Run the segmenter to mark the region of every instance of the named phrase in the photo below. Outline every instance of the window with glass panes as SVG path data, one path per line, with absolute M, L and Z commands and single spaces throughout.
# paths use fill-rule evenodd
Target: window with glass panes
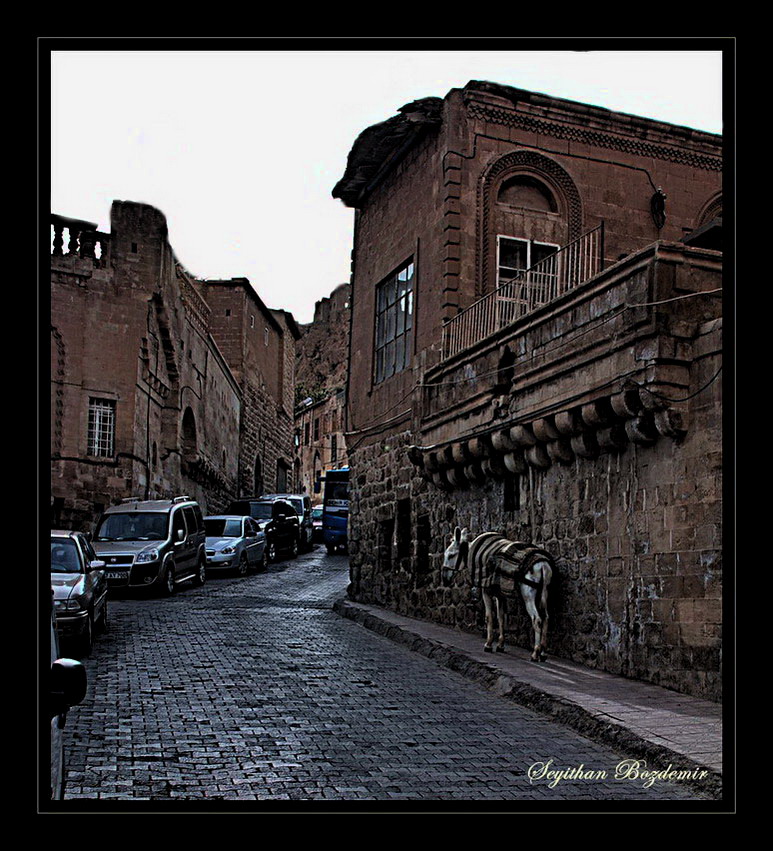
M 551 244 L 502 236 L 498 236 L 498 286 L 513 278 L 520 272 L 527 270 L 556 252 L 560 246 Z
M 414 281 L 415 267 L 413 261 L 410 260 L 400 267 L 378 286 L 376 292 L 376 324 L 374 381 L 378 383 L 403 370 L 409 366 L 411 357 L 414 300 Z
M 112 457 L 114 453 L 115 419 L 115 400 L 90 398 L 89 405 L 87 443 L 87 455 L 99 457 Z

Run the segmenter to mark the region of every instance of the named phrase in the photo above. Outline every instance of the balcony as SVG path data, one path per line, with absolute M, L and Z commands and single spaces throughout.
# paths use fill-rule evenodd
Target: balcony
M 589 259 L 585 268 L 579 261 L 571 274 L 562 274 L 571 255 L 565 250 L 552 269 L 523 275 L 518 288 L 509 282 L 458 316 L 493 317 L 488 325 L 477 322 L 478 336 L 458 339 L 446 358 L 424 374 L 419 412 L 418 443 L 408 455 L 427 479 L 441 489 L 466 488 L 506 475 L 627 451 L 628 445 L 651 446 L 664 437 L 683 441 L 696 411 L 717 401 L 715 383 L 721 343 L 722 253 L 659 241 L 592 275 L 593 253 L 576 253 Z
M 492 292 L 484 296 L 446 323 L 443 333 L 443 361 L 457 354 L 476 345 L 483 340 L 523 318 L 589 280 L 603 269 L 603 222 L 533 266 L 501 284 Z

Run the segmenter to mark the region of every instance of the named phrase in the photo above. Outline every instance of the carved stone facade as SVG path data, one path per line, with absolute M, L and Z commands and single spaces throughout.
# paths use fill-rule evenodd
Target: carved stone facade
M 722 252 L 689 245 L 689 234 L 721 216 L 721 140 L 716 136 L 492 84 L 475 82 L 446 96 L 435 120 L 376 164 L 353 156 L 334 193 L 356 208 L 349 394 L 351 596 L 471 631 L 482 626 L 482 613 L 460 574 L 451 586 L 442 584 L 442 553 L 455 525 L 467 526 L 473 535 L 488 529 L 543 546 L 557 557 L 558 571 L 553 583 L 549 650 L 558 656 L 714 699 L 721 697 L 722 451 L 721 408 Z M 498 238 L 562 246 L 591 231 L 603 234 L 593 264 L 570 280 L 560 270 L 576 255 L 562 248 L 552 272 L 521 274 L 532 291 L 552 277 L 553 289 L 516 314 L 505 313 L 517 299 L 499 285 L 502 277 Z M 374 341 L 390 272 L 410 260 L 416 265 L 406 302 L 414 327 L 408 367 L 381 381 L 374 380 Z M 451 350 L 444 339 L 463 317 L 486 317 L 484 302 L 499 320 Z M 517 643 L 529 647 L 529 626 L 519 608 L 511 626 Z M 652 217 L 651 198 L 666 198 L 664 221 Z
M 294 338 L 292 318 L 277 321 L 268 310 L 274 335 L 273 368 L 266 367 L 269 357 L 258 363 L 249 349 L 237 363 L 233 342 L 220 327 L 218 309 L 208 298 L 214 288 L 191 276 L 177 261 L 168 240 L 165 216 L 149 205 L 114 201 L 109 235 L 97 232 L 95 224 L 52 216 L 54 235 L 51 263 L 51 322 L 52 524 L 88 530 L 104 507 L 129 496 L 156 498 L 186 493 L 197 499 L 206 513 L 221 510 L 239 493 L 244 464 L 243 447 L 251 433 L 246 424 L 258 413 L 266 418 L 265 428 L 289 467 L 292 456 L 291 397 L 280 388 L 293 383 Z M 257 399 L 239 381 L 260 368 L 273 372 L 277 380 Z

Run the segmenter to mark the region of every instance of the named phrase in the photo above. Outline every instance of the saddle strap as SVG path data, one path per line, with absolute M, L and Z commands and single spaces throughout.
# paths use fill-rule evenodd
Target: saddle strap
M 516 556 L 507 551 L 503 551 L 497 556 L 519 567 L 518 571 L 513 577 L 514 582 L 521 583 L 536 589 L 541 588 L 541 582 L 536 582 L 530 579 L 526 578 L 525 574 L 529 571 L 533 563 L 539 558 L 545 558 L 549 561 L 549 556 L 543 551 L 538 548 L 530 547 L 526 551 L 522 551 Z

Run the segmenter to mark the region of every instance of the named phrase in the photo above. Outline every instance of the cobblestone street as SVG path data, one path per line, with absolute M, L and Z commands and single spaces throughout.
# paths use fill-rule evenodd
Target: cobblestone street
M 87 664 L 89 687 L 86 699 L 69 713 L 67 725 L 67 799 L 201 800 L 413 800 L 417 801 L 608 800 L 696 800 L 695 792 L 677 784 L 614 780 L 614 765 L 626 757 L 488 692 L 460 676 L 335 614 L 330 606 L 344 594 L 349 575 L 345 556 L 328 557 L 320 546 L 315 551 L 242 578 L 211 574 L 202 589 L 184 585 L 169 599 L 135 597 L 110 600 L 110 630 L 98 639 Z M 608 771 L 607 780 L 562 780 L 551 787 L 546 779 L 529 782 L 529 765 L 553 759 L 553 767 Z

